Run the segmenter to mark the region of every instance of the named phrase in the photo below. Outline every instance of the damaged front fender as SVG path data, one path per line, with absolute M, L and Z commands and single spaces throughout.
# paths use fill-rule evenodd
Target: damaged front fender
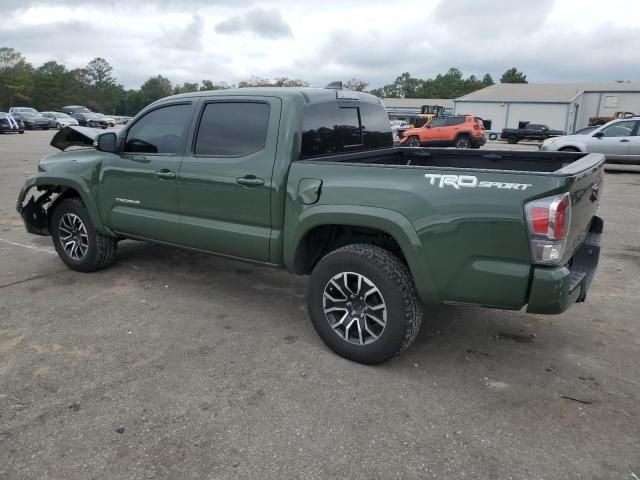
M 18 197 L 16 208 L 23 219 L 26 230 L 30 233 L 40 235 L 50 235 L 49 222 L 51 212 L 58 201 L 70 197 L 80 197 L 87 211 L 96 230 L 105 235 L 114 236 L 114 234 L 104 226 L 95 203 L 87 187 L 67 179 L 57 178 L 50 178 L 45 175 L 37 175 L 27 180 Z

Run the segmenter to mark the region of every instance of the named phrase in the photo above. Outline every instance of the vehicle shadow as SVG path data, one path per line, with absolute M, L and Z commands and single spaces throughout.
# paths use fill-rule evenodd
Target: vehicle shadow
M 571 334 L 564 320 L 515 312 L 474 307 L 446 306 L 425 306 L 425 314 L 420 334 L 412 346 L 400 356 L 376 368 L 389 369 L 415 377 L 422 368 L 445 375 L 461 375 L 465 373 L 481 379 L 495 375 L 517 376 L 529 371 L 546 377 L 557 368 L 553 366 Z M 261 328 L 267 332 L 279 329 L 295 331 L 301 341 L 319 348 L 326 348 L 311 326 L 306 309 L 306 292 L 307 278 L 290 274 L 284 271 L 208 255 L 139 242 L 121 242 L 116 264 L 108 270 L 118 270 L 120 274 L 137 277 L 141 282 L 151 278 L 172 284 L 171 295 L 184 294 L 205 306 L 212 293 L 218 298 L 228 298 L 240 301 L 246 312 L 263 312 Z

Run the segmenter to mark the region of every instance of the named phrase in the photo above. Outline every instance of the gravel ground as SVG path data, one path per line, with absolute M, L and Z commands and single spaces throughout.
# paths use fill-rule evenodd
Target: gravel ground
M 634 168 L 608 173 L 600 213 L 605 219 L 605 238 L 599 271 L 586 302 L 557 317 L 537 316 L 516 312 L 456 307 L 428 308 L 422 330 L 414 345 L 397 359 L 371 368 L 346 361 L 331 353 L 312 330 L 305 308 L 306 279 L 266 268 L 135 242 L 122 242 L 115 265 L 92 275 L 69 271 L 55 255 L 50 238 L 27 235 L 13 203 L 24 180 L 36 171 L 37 160 L 49 151 L 50 132 L 28 132 L 24 135 L 0 136 L 0 479 L 126 479 L 325 478 L 400 479 L 425 478 L 484 479 L 637 479 L 640 474 L 640 176 Z

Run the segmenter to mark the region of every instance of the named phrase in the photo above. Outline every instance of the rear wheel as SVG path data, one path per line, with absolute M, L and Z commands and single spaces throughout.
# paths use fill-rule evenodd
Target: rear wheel
M 509 135 L 507 138 L 508 143 L 510 144 L 514 144 L 518 143 L 518 139 L 517 136 L 513 135 Z
M 471 148 L 471 142 L 468 136 L 464 135 L 462 135 L 457 138 L 455 142 L 455 147 L 459 149 L 464 149 Z
M 406 142 L 406 143 L 408 147 L 413 147 L 413 148 L 422 146 L 421 145 L 421 143 L 418 137 L 416 136 L 410 136 Z
M 338 249 L 330 253 L 318 262 L 311 275 L 308 288 L 308 309 L 314 328 L 325 343 L 340 356 L 359 363 L 372 364 L 384 362 L 405 349 L 413 342 L 420 328 L 423 315 L 423 308 L 407 267 L 398 257 L 383 248 L 367 244 L 353 244 Z
M 86 209 L 79 198 L 69 198 L 62 201 L 56 206 L 51 218 L 50 228 L 55 248 L 62 261 L 73 270 L 84 272 L 91 272 L 107 266 L 114 260 L 117 246 L 117 239 L 103 235 L 97 232 Z

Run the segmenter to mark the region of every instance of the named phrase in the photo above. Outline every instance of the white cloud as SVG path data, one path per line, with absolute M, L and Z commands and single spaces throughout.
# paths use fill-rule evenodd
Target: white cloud
M 358 76 L 375 86 L 390 82 L 404 70 L 424 79 L 455 66 L 467 75 L 490 73 L 496 78 L 513 65 L 525 72 L 530 81 L 596 81 L 621 79 L 640 81 L 637 60 L 640 49 L 640 11 L 635 0 L 611 0 L 605 4 L 592 0 L 543 0 L 539 2 L 515 2 L 508 0 L 442 0 L 438 3 L 421 0 L 359 2 L 352 0 L 246 2 L 239 6 L 230 6 L 227 1 L 191 0 L 182 3 L 166 0 L 127 1 L 123 0 L 0 0 L 0 9 L 5 17 L 0 26 L 1 44 L 21 51 L 35 66 L 53 59 L 67 64 L 70 68 L 81 67 L 98 55 L 112 63 L 121 83 L 135 88 L 150 76 L 161 74 L 176 82 L 208 80 L 234 82 L 254 75 L 263 77 L 286 76 L 306 79 L 314 85 Z
M 274 39 L 292 36 L 291 28 L 283 19 L 279 10 L 275 9 L 264 9 L 259 6 L 248 11 L 241 15 L 235 15 L 215 25 L 215 32 L 222 34 L 234 34 L 250 32 L 259 37 L 270 39 Z

